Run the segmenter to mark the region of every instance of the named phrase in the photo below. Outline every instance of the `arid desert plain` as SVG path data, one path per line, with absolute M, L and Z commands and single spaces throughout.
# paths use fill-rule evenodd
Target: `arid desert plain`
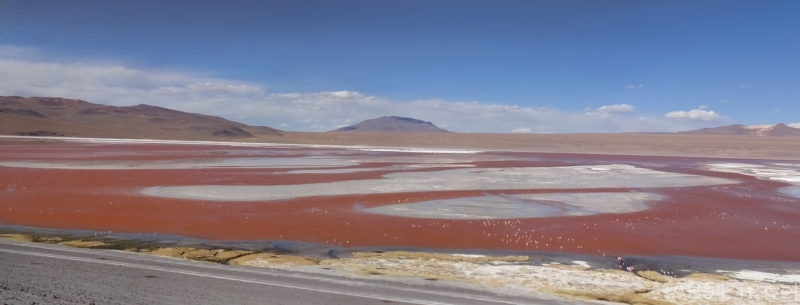
M 109 248 L 117 240 L 132 241 L 124 250 L 191 259 L 198 251 L 237 252 L 226 258 L 202 260 L 257 266 L 333 269 L 354 275 L 430 278 L 496 289 L 516 289 L 586 301 L 599 300 L 649 304 L 719 303 L 732 304 L 792 303 L 797 297 L 796 284 L 800 277 L 800 155 L 792 154 L 792 141 L 755 139 L 757 145 L 715 148 L 709 141 L 690 148 L 654 144 L 638 155 L 613 154 L 612 147 L 628 144 L 594 144 L 588 135 L 583 146 L 570 150 L 543 144 L 537 152 L 534 135 L 525 147 L 505 150 L 494 145 L 408 145 L 398 147 L 344 143 L 316 139 L 311 143 L 204 142 L 194 141 L 3 137 L 0 141 L 0 222 L 5 238 L 51 242 L 81 237 L 65 243 L 86 247 Z M 633 138 L 665 139 L 668 135 L 629 135 Z M 623 134 L 605 142 L 624 141 Z

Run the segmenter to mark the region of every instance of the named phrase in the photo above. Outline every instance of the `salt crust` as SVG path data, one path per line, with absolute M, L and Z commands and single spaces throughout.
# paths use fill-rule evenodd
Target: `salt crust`
M 785 182 L 797 185 L 800 185 L 800 168 L 797 164 L 779 163 L 761 164 L 739 163 L 711 163 L 706 166 L 709 170 L 720 172 L 734 173 L 751 176 L 755 177 L 759 179 Z
M 495 195 L 426 201 L 415 203 L 388 205 L 366 209 L 362 210 L 371 213 L 396 216 L 419 218 L 452 219 L 501 219 L 589 215 L 605 213 L 628 213 L 647 209 L 646 202 L 660 200 L 662 196 L 650 193 L 632 192 L 615 192 L 613 193 L 559 193 L 537 194 L 505 195 L 499 196 Z
M 430 168 L 449 168 L 472 167 L 476 166 L 469 164 L 410 164 L 408 165 L 398 165 L 385 167 L 367 168 L 347 168 L 325 169 L 318 169 L 296 170 L 278 173 L 276 174 L 337 174 L 363 172 L 380 171 L 397 171 L 412 170 Z
M 575 265 L 551 264 L 539 266 L 521 263 L 520 258 L 487 257 L 469 258 L 429 253 L 387 252 L 383 253 L 354 253 L 352 258 L 322 260 L 320 264 L 338 271 L 364 276 L 412 277 L 465 283 L 485 288 L 552 294 L 564 297 L 586 300 L 599 300 L 637 304 L 743 304 L 747 305 L 766 304 L 771 305 L 800 303 L 800 292 L 795 285 L 778 284 L 747 279 L 739 280 L 717 275 L 696 273 L 682 278 L 663 276 L 663 281 L 655 281 L 622 270 L 592 269 L 585 262 L 575 261 Z
M 734 184 L 738 181 L 719 178 L 658 171 L 626 165 L 617 164 L 602 166 L 535 167 L 458 169 L 424 172 L 403 172 L 384 175 L 382 179 L 355 180 L 294 185 L 199 185 L 146 188 L 141 192 L 145 195 L 161 197 L 200 200 L 243 201 L 257 201 L 280 200 L 316 196 L 335 196 L 355 194 L 375 194 L 470 190 L 557 189 L 643 188 L 666 188 L 728 184 Z M 599 171 L 591 168 L 601 168 L 608 169 Z
M 800 283 L 800 274 L 780 274 L 763 272 L 746 270 L 737 271 L 717 270 L 717 272 L 727 274 L 732 277 L 738 279 L 751 281 L 755 281 L 775 283 Z
M 740 163 L 710 163 L 705 166 L 710 170 L 720 172 L 733 173 L 751 176 L 759 179 L 777 181 L 792 184 L 792 186 L 781 188 L 780 192 L 800 199 L 800 164 L 790 163 L 772 163 L 762 164 Z

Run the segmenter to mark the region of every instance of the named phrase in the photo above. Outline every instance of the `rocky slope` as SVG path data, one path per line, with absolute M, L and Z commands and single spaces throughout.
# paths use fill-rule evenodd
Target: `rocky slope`
M 0 98 L 0 135 L 93 137 L 172 139 L 201 140 L 209 140 L 229 138 L 251 138 L 259 136 L 280 136 L 283 132 L 268 127 L 248 125 L 227 120 L 220 117 L 191 113 L 142 104 L 128 107 L 118 107 L 92 103 L 81 100 L 46 97 L 29 97 L 8 96 Z

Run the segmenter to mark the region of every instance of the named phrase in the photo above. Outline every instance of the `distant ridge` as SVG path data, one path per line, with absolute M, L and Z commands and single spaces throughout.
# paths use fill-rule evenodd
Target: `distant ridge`
M 0 98 L 0 134 L 7 135 L 132 138 L 210 140 L 224 138 L 251 138 L 260 135 L 281 136 L 283 132 L 268 127 L 248 125 L 227 120 L 220 117 L 184 112 L 161 107 L 142 104 L 134 106 L 121 107 L 90 103 L 82 100 L 51 97 L 31 97 L 7 96 Z
M 679 132 L 677 134 L 696 134 L 719 135 L 739 135 L 762 136 L 794 137 L 800 137 L 800 128 L 794 128 L 782 123 L 774 125 L 760 125 L 750 126 L 738 124 L 736 125 L 730 125 L 712 128 L 706 128 L 698 130 Z
M 382 117 L 363 121 L 357 124 L 330 131 L 333 132 L 414 132 L 437 133 L 448 133 L 449 131 L 440 128 L 429 122 L 411 118 L 392 116 L 384 116 Z

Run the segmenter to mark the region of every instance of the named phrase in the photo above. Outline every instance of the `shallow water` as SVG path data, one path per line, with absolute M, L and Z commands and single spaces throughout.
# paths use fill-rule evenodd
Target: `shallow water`
M 785 187 L 780 189 L 779 191 L 784 194 L 786 194 L 792 196 L 796 198 L 800 198 L 800 186 L 788 186 L 790 187 Z
M 0 162 L 41 161 L 48 163 L 92 162 L 149 165 L 152 170 L 55 170 L 0 166 L 0 224 L 65 229 L 79 229 L 147 236 L 190 236 L 207 240 L 253 242 L 266 240 L 283 249 L 283 242 L 296 241 L 318 244 L 326 249 L 355 249 L 434 248 L 474 254 L 469 251 L 528 251 L 557 254 L 572 253 L 610 258 L 609 266 L 616 266 L 616 255 L 681 255 L 797 262 L 799 230 L 797 200 L 777 192 L 786 182 L 728 173 L 711 173 L 705 165 L 720 162 L 712 160 L 662 157 L 493 152 L 478 154 L 431 154 L 387 152 L 365 152 L 350 148 L 246 147 L 225 147 L 204 145 L 39 143 L 28 145 L 21 141 L 15 145 L 0 145 Z M 477 197 L 484 195 L 515 196 L 516 204 L 543 215 L 591 213 L 595 215 L 563 217 L 540 217 L 494 220 L 414 218 L 364 212 L 364 209 L 429 201 Z M 358 167 L 253 168 L 252 159 L 284 157 L 296 158 L 302 166 L 312 164 L 311 155 L 360 163 Z M 607 192 L 624 193 L 656 193 L 665 197 L 652 203 L 620 202 L 582 194 Z M 184 187 L 192 200 L 142 195 L 141 190 L 159 186 L 171 192 Z M 409 172 L 396 169 L 393 173 L 362 171 L 350 173 L 349 169 L 367 168 L 374 159 L 374 167 L 393 168 L 424 166 Z M 177 170 L 162 164 L 187 164 L 198 163 L 210 170 Z M 339 174 L 281 174 L 293 170 L 349 171 Z M 211 160 L 242 158 L 226 167 L 205 167 L 214 164 Z M 472 214 L 504 216 L 501 210 L 482 208 Z M 238 197 L 243 203 L 207 200 L 221 200 Z M 518 207 L 504 213 L 518 217 Z M 447 169 L 441 167 L 473 165 L 469 168 Z M 796 171 L 786 164 L 768 165 Z M 743 161 L 763 166 L 767 161 Z M 454 210 L 435 213 L 467 214 Z M 738 270 L 728 266 L 712 270 Z M 130 157 L 116 152 L 131 152 Z
M 647 208 L 646 202 L 661 199 L 659 195 L 649 193 L 626 192 L 622 193 L 566 193 L 544 194 L 502 195 L 486 195 L 486 196 L 427 201 L 416 203 L 381 206 L 362 210 L 366 212 L 386 215 L 406 217 L 444 219 L 506 219 L 590 215 L 604 213 L 623 213 L 639 211 Z

